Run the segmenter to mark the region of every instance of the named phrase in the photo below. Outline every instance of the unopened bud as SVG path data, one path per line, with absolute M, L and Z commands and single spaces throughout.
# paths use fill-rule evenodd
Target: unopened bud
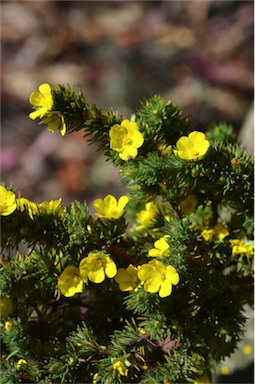
M 10 321 L 6 321 L 5 326 L 6 331 L 10 332 L 13 327 L 13 323 Z

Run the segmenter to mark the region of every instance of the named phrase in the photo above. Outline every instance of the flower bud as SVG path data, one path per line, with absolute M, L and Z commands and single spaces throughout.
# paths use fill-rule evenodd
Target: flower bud
M 5 326 L 6 331 L 10 332 L 13 328 L 14 327 L 12 322 L 10 321 L 6 321 Z

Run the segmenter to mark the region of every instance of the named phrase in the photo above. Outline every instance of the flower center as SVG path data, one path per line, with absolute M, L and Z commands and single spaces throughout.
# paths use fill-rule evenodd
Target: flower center
M 79 282 L 80 279 L 78 275 L 74 275 L 73 281 L 76 283 Z
M 123 146 L 128 145 L 130 145 L 132 141 L 131 140 L 129 136 L 125 136 L 123 139 Z

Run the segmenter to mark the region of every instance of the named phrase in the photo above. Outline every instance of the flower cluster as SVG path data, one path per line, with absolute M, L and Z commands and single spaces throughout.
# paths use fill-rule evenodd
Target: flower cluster
M 127 184 L 129 194 L 116 198 L 111 194 L 93 201 L 94 215 L 90 214 L 87 203 L 75 201 L 64 207 L 61 199 L 36 203 L 14 192 L 11 187 L 0 186 L 0 211 L 2 222 L 2 244 L 0 313 L 2 317 L 1 334 L 3 341 L 3 381 L 10 379 L 20 382 L 113 382 L 174 382 L 208 383 L 211 376 L 210 368 L 233 351 L 243 328 L 243 306 L 253 304 L 252 236 L 253 232 L 252 221 L 253 162 L 238 145 L 231 128 L 224 124 L 216 128 L 212 125 L 206 134 L 191 129 L 187 118 L 183 119 L 178 108 L 156 96 L 144 102 L 130 120 L 119 118 L 117 112 L 88 103 L 80 90 L 76 95 L 72 87 L 54 86 L 44 83 L 29 98 L 34 111 L 28 116 L 33 120 L 37 118 L 52 131 L 84 133 L 90 143 L 95 143 L 115 166 L 120 167 L 121 181 Z M 252 347 L 247 344 L 243 353 L 252 354 Z M 47 328 L 47 337 L 34 341 Z M 38 359 L 38 341 L 40 345 L 40 355 Z
M 100 283 L 104 281 L 106 276 L 112 278 L 116 275 L 117 271 L 117 267 L 108 254 L 100 252 L 96 253 L 89 253 L 88 256 L 82 259 L 79 265 L 79 269 L 73 266 L 67 266 L 61 274 L 58 279 L 58 286 L 61 292 L 64 296 L 69 297 L 73 296 L 74 294 L 83 292 L 84 286 L 89 280 L 94 283 Z
M 45 201 L 41 203 L 35 203 L 26 198 L 21 197 L 17 199 L 17 207 L 21 212 L 26 211 L 27 211 L 30 218 L 33 219 L 37 215 L 41 215 L 45 214 L 49 215 L 52 214 L 57 215 L 61 215 L 64 211 L 64 209 L 61 204 L 62 199 L 61 198 L 57 200 Z
M 64 136 L 66 132 L 66 126 L 65 121 L 63 115 L 59 112 L 54 110 L 54 101 L 53 99 L 50 84 L 44 83 L 39 86 L 39 92 L 37 91 L 33 92 L 30 96 L 30 104 L 36 109 L 28 115 L 33 120 L 38 117 L 42 119 L 42 123 L 48 124 L 48 130 L 52 132 L 57 131 L 55 130 L 60 130 L 62 136 Z
M 7 216 L 11 214 L 16 210 L 22 212 L 26 211 L 32 220 L 37 215 L 47 214 L 48 215 L 52 214 L 56 215 L 60 215 L 65 211 L 61 204 L 62 199 L 47 201 L 37 204 L 24 197 L 16 198 L 15 193 L 0 185 L 0 216 Z
M 125 291 L 136 290 L 141 286 L 146 292 L 153 293 L 158 292 L 161 298 L 166 297 L 170 295 L 172 291 L 172 285 L 178 284 L 179 280 L 179 275 L 175 268 L 171 265 L 166 266 L 161 262 L 157 260 L 152 260 L 149 262 L 136 267 L 129 265 L 126 270 L 122 268 L 120 269 L 115 277 L 115 279 L 118 284 L 121 291 Z
M 139 130 L 138 124 L 125 118 L 120 125 L 116 124 L 111 128 L 109 132 L 110 142 L 110 148 L 118 152 L 121 159 L 127 161 L 125 160 L 133 159 L 137 156 L 138 152 L 138 148 L 142 146 L 144 139 L 142 134 Z
M 71 297 L 77 293 L 83 292 L 84 288 L 84 284 L 87 284 L 89 280 L 94 283 L 98 284 L 104 281 L 106 276 L 110 278 L 115 278 L 115 280 L 119 285 L 119 289 L 124 292 L 133 290 L 135 291 L 141 286 L 146 292 L 153 293 L 158 292 L 160 297 L 165 297 L 170 295 L 172 291 L 172 285 L 178 284 L 179 280 L 179 275 L 174 267 L 170 266 L 171 265 L 165 266 L 161 261 L 153 260 L 148 263 L 136 267 L 131 264 L 126 268 L 121 268 L 117 271 L 116 265 L 109 255 L 101 252 L 97 253 L 89 253 L 87 257 L 83 258 L 80 263 L 78 268 L 71 266 L 67 266 L 58 278 L 58 286 L 62 294 L 67 297 Z

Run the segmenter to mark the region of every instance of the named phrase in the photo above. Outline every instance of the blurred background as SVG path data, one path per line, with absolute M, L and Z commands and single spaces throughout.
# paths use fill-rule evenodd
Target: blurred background
M 54 134 L 47 131 L 46 126 L 27 118 L 30 111 L 29 96 L 41 83 L 74 85 L 75 89 L 81 88 L 87 100 L 99 107 L 111 107 L 127 118 L 140 106 L 140 101 L 159 93 L 166 101 L 171 100 L 181 108 L 184 116 L 189 116 L 193 129 L 205 131 L 211 122 L 226 121 L 231 124 L 249 153 L 253 153 L 253 92 L 254 6 L 253 1 L 218 1 L 214 0 L 160 1 L 41 1 L 1 1 L 1 100 L 2 104 L 1 127 L 1 181 L 8 185 L 12 183 L 18 193 L 36 202 L 62 197 L 63 203 L 67 204 L 74 200 L 86 201 L 90 204 L 96 198 L 110 193 L 118 197 L 125 188 L 119 184 L 118 171 L 105 161 L 104 157 L 96 151 L 96 146 L 88 146 L 81 132 L 62 137 L 58 131 Z M 218 368 L 218 382 L 253 383 L 253 368 L 250 364 L 253 359 L 253 313 L 248 309 L 249 325 L 236 356 L 232 357 Z M 247 367 L 246 371 L 237 371 Z

